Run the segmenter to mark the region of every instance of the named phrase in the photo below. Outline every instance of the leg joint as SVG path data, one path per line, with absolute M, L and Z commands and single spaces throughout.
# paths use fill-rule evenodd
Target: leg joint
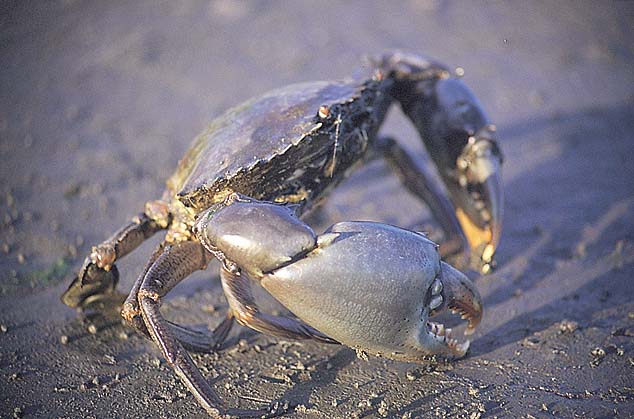
M 160 295 L 157 292 L 145 289 L 141 289 L 138 293 L 138 297 L 139 301 L 146 299 L 150 299 L 156 302 L 160 299 Z

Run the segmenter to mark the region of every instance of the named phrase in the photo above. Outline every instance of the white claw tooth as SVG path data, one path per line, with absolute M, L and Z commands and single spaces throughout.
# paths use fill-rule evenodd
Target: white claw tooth
M 463 320 L 467 320 L 471 317 L 466 313 L 463 313 L 462 315 L 461 313 L 461 317 Z
M 443 284 L 442 283 L 439 279 L 435 279 L 432 285 L 431 290 L 432 295 L 439 295 L 443 288 Z
M 431 301 L 429 306 L 430 310 L 434 310 L 442 305 L 443 301 L 443 300 L 442 296 L 438 295 L 438 296 L 433 297 Z
M 464 356 L 467 352 L 469 348 L 470 344 L 470 342 L 471 341 L 467 340 L 461 344 L 456 346 L 455 350 L 461 355 L 459 356 Z
M 445 335 L 448 337 L 446 338 L 451 338 L 452 330 L 451 328 L 446 328 L 445 331 Z

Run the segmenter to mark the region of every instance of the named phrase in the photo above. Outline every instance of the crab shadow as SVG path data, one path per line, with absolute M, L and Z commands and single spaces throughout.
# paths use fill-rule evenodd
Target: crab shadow
M 300 405 L 311 406 L 310 400 L 311 395 L 319 391 L 329 385 L 334 383 L 340 371 L 352 363 L 356 359 L 356 354 L 348 348 L 343 347 L 324 362 L 319 362 L 322 364 L 328 364 L 332 367 L 326 368 L 318 368 L 311 373 L 311 379 L 298 382 L 293 386 L 284 392 L 282 399 L 291 401 L 295 405 Z
M 593 317 L 594 313 L 612 306 L 617 306 L 630 302 L 634 294 L 627 282 L 628 275 L 624 270 L 617 274 L 619 280 L 615 281 L 615 271 L 609 270 L 591 280 L 584 285 L 555 299 L 549 303 L 519 314 L 478 338 L 471 347 L 470 355 L 476 357 L 488 354 L 501 347 L 521 341 L 529 336 L 540 332 L 565 319 L 575 320 L 583 328 L 590 325 L 607 328 L 611 328 L 609 320 L 602 324 L 597 323 Z M 628 268 L 631 272 L 631 259 Z

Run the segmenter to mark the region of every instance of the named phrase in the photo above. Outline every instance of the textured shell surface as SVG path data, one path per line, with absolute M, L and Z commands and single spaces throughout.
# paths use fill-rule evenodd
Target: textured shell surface
M 212 122 L 207 129 L 197 137 L 179 165 L 175 173 L 168 181 L 168 188 L 187 206 L 201 208 L 222 198 L 222 191 L 236 175 L 247 173 L 256 167 L 264 165 L 291 148 L 296 147 L 304 140 L 314 140 L 311 136 L 323 126 L 318 114 L 321 107 L 345 106 L 359 98 L 364 85 L 354 81 L 338 81 L 334 82 L 311 82 L 292 85 L 270 92 L 232 108 Z M 248 190 L 238 191 L 259 198 L 271 198 Z M 253 177 L 265 176 L 255 170 Z

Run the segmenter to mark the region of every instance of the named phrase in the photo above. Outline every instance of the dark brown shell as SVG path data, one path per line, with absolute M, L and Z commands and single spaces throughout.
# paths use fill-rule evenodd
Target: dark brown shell
M 373 135 L 385 111 L 385 106 L 374 107 L 379 90 L 378 82 L 348 82 L 316 82 L 293 85 L 271 92 L 231 109 L 211 123 L 205 131 L 198 136 L 180 163 L 176 172 L 168 181 L 168 188 L 187 206 L 200 210 L 224 198 L 229 191 L 239 192 L 257 199 L 300 202 L 315 198 L 330 184 L 342 177 L 344 170 L 361 157 L 367 146 L 368 137 Z M 321 106 L 328 106 L 328 116 L 318 115 Z

